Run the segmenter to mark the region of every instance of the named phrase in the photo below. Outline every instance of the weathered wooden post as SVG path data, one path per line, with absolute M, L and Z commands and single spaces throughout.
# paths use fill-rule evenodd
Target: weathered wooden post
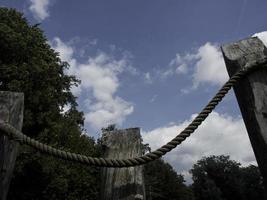
M 239 105 L 248 133 L 255 155 L 259 168 L 264 179 L 264 185 L 267 190 L 267 66 L 266 69 L 254 72 L 253 74 L 250 74 L 241 81 L 234 87 L 234 91 L 238 101 Z M 234 43 L 228 44 L 222 46 L 222 50 L 227 69 L 230 76 L 241 69 L 251 66 L 255 61 L 259 61 L 267 58 L 267 50 L 262 41 L 255 37 L 242 40 Z
M 7 196 L 11 178 L 14 167 L 18 149 L 18 142 L 10 140 L 5 136 L 0 133 L 0 200 L 5 200 Z M 19 130 L 23 129 L 22 128 L 23 122 L 24 97 L 23 93 L 8 92 L 0 91 L 0 119 L 11 124 L 13 126 Z
M 120 168 L 103 168 L 101 175 L 101 200 L 130 200 L 145 199 L 144 179 L 143 170 L 143 166 L 136 166 L 138 167 Z M 108 131 L 103 131 L 102 140 L 104 155 L 105 158 L 123 159 L 128 158 L 139 156 L 143 154 L 143 149 L 142 141 L 139 128 L 132 128 L 128 129 Z

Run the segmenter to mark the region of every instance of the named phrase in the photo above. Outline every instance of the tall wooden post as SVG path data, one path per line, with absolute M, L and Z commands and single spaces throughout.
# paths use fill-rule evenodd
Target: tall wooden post
M 0 133 L 0 200 L 5 200 L 7 196 L 10 183 L 15 163 L 17 153 L 18 149 L 18 143 L 14 141 L 10 140 L 5 136 Z M 22 130 L 23 119 L 24 97 L 23 93 L 6 92 L 0 91 L 0 119 L 11 124 L 13 126 L 19 130 Z
M 143 166 L 136 166 L 138 167 L 120 168 L 106 168 L 102 169 L 101 178 L 101 200 L 141 200 L 145 199 L 144 179 L 143 170 Z M 103 131 L 102 141 L 104 153 L 104 157 L 107 158 L 122 159 L 140 156 L 143 154 L 143 149 L 142 141 L 139 128 L 130 128 L 130 129 L 107 131 Z
M 246 127 L 255 155 L 259 168 L 264 179 L 264 185 L 267 190 L 267 66 L 266 69 L 254 72 L 243 79 L 234 87 L 234 91 L 238 101 L 239 105 Z M 222 46 L 222 50 L 227 69 L 230 76 L 241 69 L 248 67 L 252 65 L 257 61 L 267 58 L 267 49 L 262 42 L 257 37 L 242 40 L 234 43 L 228 44 Z

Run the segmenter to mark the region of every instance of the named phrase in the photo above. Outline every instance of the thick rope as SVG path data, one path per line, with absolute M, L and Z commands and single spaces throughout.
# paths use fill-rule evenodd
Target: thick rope
M 22 144 L 26 144 L 36 149 L 41 152 L 51 155 L 55 157 L 70 161 L 86 164 L 91 166 L 106 167 L 114 167 L 118 168 L 135 166 L 145 164 L 157 159 L 161 157 L 175 148 L 180 144 L 196 130 L 199 126 L 208 116 L 234 85 L 242 78 L 256 69 L 266 67 L 266 60 L 262 60 L 261 62 L 256 62 L 253 66 L 242 69 L 235 74 L 226 82 L 212 99 L 207 105 L 194 119 L 184 130 L 173 139 L 169 142 L 156 150 L 139 157 L 130 158 L 126 159 L 109 159 L 93 157 L 86 156 L 79 154 L 72 153 L 54 148 L 39 142 L 25 135 L 21 132 L 13 127 L 11 125 L 0 120 L 0 132 L 6 135 L 10 138 L 17 141 Z

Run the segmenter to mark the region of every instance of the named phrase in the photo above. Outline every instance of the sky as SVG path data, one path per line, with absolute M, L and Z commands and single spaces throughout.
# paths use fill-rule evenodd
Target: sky
M 96 138 L 101 137 L 101 128 L 114 123 L 120 128 L 140 127 L 144 143 L 149 143 L 153 151 L 165 144 L 177 135 L 207 103 L 228 78 L 223 58 L 220 49 L 221 45 L 256 35 L 267 44 L 266 0 L 205 0 L 201 1 L 193 0 L 111 0 L 107 1 L 99 0 L 78 1 L 64 0 L 27 0 L 23 1 L 9 0 L 0 0 L 0 6 L 15 8 L 23 13 L 31 25 L 39 23 L 51 46 L 58 52 L 61 59 L 68 62 L 71 66 L 64 73 L 77 76 L 81 81 L 80 87 L 72 88 L 72 92 L 77 96 L 79 110 L 84 112 L 86 133 Z M 165 156 L 164 160 L 170 163 L 178 173 L 182 173 L 189 184 L 191 180 L 188 171 L 196 161 L 204 156 L 224 154 L 246 166 L 250 164 L 256 164 L 255 159 L 233 90 L 223 101 L 193 135 L 174 150 Z M 63 112 L 69 108 L 66 104 Z

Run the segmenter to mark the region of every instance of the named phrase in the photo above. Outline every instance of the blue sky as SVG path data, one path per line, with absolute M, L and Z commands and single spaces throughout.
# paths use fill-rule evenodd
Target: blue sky
M 267 41 L 267 32 L 266 11 L 267 1 L 261 0 L 207 0 L 203 1 L 183 0 L 111 0 L 107 1 L 99 0 L 78 1 L 62 0 L 28 0 L 24 1 L 2 0 L 0 5 L 15 8 L 22 11 L 31 24 L 40 23 L 52 47 L 59 52 L 62 59 L 70 63 L 70 69 L 65 73 L 75 75 L 83 82 L 78 88 L 73 88 L 74 94 L 78 97 L 79 109 L 85 113 L 85 127 L 89 136 L 99 137 L 101 128 L 111 123 L 117 123 L 119 128 L 141 127 L 143 139 L 154 149 L 159 147 L 174 137 L 209 100 L 228 77 L 219 47 L 223 44 L 228 43 L 251 36 L 257 32 L 263 41 Z M 201 156 L 225 154 L 245 165 L 256 164 L 255 159 L 233 92 L 231 92 L 212 114 L 199 130 L 174 151 L 168 154 L 165 158 L 180 173 L 184 174 L 187 180 L 191 180 L 187 172 Z

